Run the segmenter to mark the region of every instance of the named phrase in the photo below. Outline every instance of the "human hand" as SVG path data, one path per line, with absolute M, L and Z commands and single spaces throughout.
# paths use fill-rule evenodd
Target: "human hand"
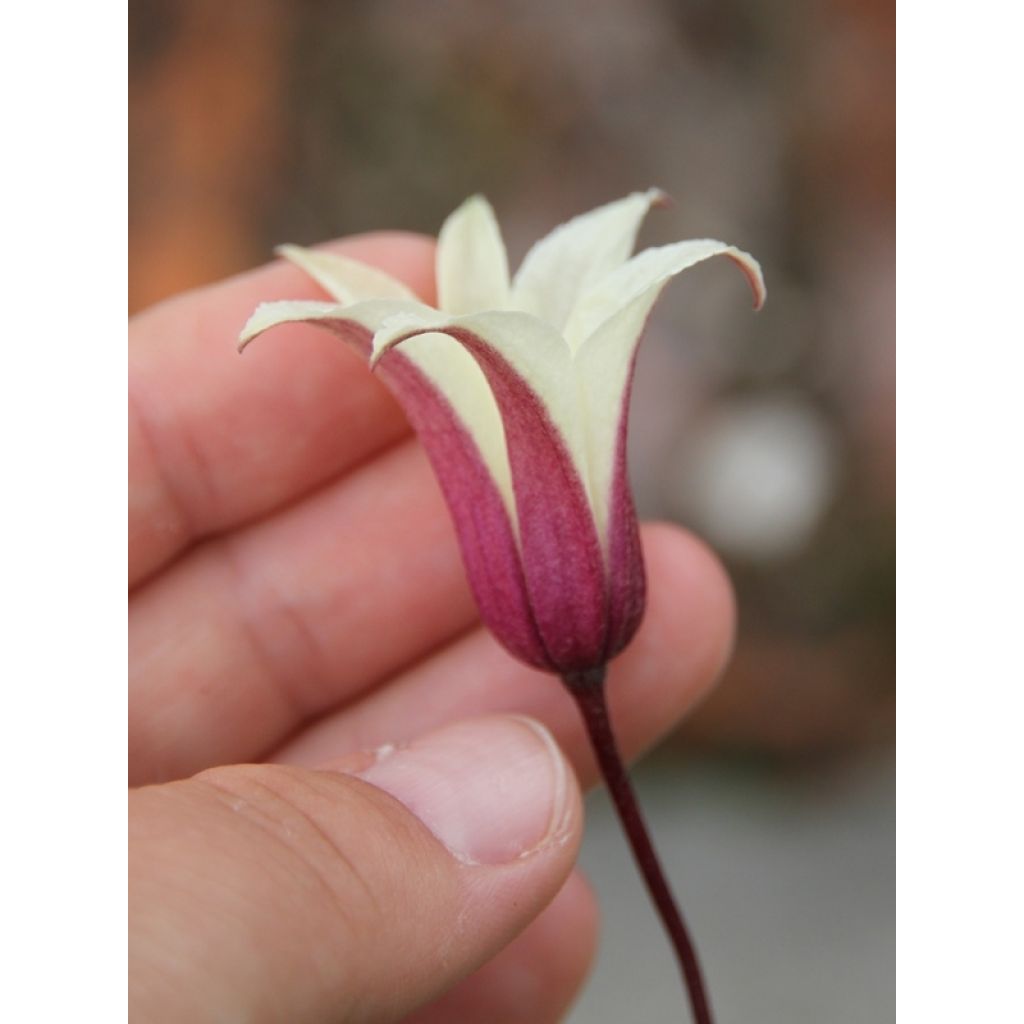
M 577 784 L 592 785 L 597 773 L 575 707 L 556 680 L 514 662 L 478 624 L 447 512 L 424 456 L 397 406 L 356 353 L 324 332 L 300 325 L 278 328 L 275 342 L 237 357 L 232 342 L 257 301 L 322 297 L 298 269 L 278 263 L 164 303 L 133 320 L 130 341 L 129 623 L 130 627 L 129 780 L 130 842 L 131 1007 L 134 1020 L 431 1021 L 545 1022 L 560 1019 L 582 981 L 594 948 L 597 920 L 593 896 L 573 865 L 583 826 Z M 642 629 L 610 674 L 609 701 L 623 750 L 633 757 L 669 729 L 718 676 L 732 641 L 733 607 L 729 586 L 715 559 L 688 533 L 660 524 L 644 531 L 650 595 Z M 334 247 L 406 281 L 427 300 L 433 299 L 433 242 L 414 235 L 382 234 L 350 239 Z

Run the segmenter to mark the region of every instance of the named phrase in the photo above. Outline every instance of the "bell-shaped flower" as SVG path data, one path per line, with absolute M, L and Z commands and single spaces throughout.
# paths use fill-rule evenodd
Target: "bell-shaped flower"
M 401 283 L 375 269 L 335 254 L 286 246 L 279 252 L 313 277 L 336 302 L 275 302 L 259 306 L 241 333 L 240 348 L 274 325 L 299 321 L 326 326 L 362 351 L 396 396 L 425 446 L 453 516 L 468 577 L 484 622 L 511 653 L 535 667 L 565 675 L 601 667 L 630 642 L 644 609 L 644 566 L 626 465 L 628 408 L 636 349 L 648 315 L 665 284 L 679 272 L 715 255 L 726 255 L 746 273 L 758 308 L 765 296 L 760 267 L 750 255 L 716 240 L 692 240 L 648 249 L 630 258 L 640 223 L 661 192 L 637 193 L 569 221 L 535 244 L 511 279 L 504 244 L 491 207 L 484 198 L 472 197 L 448 218 L 439 235 L 436 259 L 438 309 L 424 305 Z

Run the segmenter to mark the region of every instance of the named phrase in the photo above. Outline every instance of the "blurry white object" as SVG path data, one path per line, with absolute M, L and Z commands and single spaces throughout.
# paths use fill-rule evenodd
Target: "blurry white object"
M 794 553 L 809 540 L 835 491 L 837 461 L 830 425 L 808 403 L 794 396 L 736 400 L 720 406 L 708 419 L 695 425 L 695 432 L 682 455 L 683 463 L 676 478 L 681 486 L 676 496 L 696 527 L 726 554 L 759 561 L 772 561 Z

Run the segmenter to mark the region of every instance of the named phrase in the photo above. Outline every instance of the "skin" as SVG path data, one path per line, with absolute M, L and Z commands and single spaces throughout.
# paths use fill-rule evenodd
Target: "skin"
M 595 770 L 575 708 L 555 679 L 515 663 L 478 625 L 450 521 L 429 467 L 395 402 L 354 353 L 328 334 L 306 326 L 281 327 L 239 358 L 232 341 L 258 301 L 323 297 L 299 271 L 280 262 L 160 304 L 130 324 L 129 416 L 130 830 L 130 996 L 133 1020 L 540 1022 L 559 1020 L 583 982 L 594 951 L 598 917 L 593 894 L 573 865 L 583 826 L 577 788 L 594 784 Z M 508 863 L 475 865 L 458 860 L 398 799 L 359 777 L 381 744 L 404 744 L 430 732 L 437 748 L 451 748 L 454 722 L 469 748 L 490 729 L 522 729 L 507 714 L 528 715 L 550 728 L 570 765 L 565 814 L 554 841 Z M 670 729 L 717 679 L 731 648 L 735 612 L 729 583 L 713 555 L 694 537 L 671 525 L 650 525 L 643 532 L 649 579 L 648 611 L 637 638 L 611 668 L 608 699 L 623 751 L 633 759 Z M 393 232 L 346 239 L 331 246 L 403 279 L 427 301 L 433 301 L 433 241 Z M 469 786 L 487 769 L 470 758 L 461 769 Z

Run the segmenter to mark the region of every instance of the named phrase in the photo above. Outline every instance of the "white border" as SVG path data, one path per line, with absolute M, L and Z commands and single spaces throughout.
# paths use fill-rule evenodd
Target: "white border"
M 1021 753 L 1024 723 L 1024 543 L 1022 369 L 1024 347 L 1018 261 L 1024 169 L 1021 153 L 1021 15 L 1013 6 L 977 4 L 967 8 L 905 3 L 899 15 L 899 310 L 898 314 L 899 562 L 899 1010 L 902 1021 L 1009 1020 L 1019 1013 L 1020 927 L 1024 845 L 1021 840 Z
M 0 845 L 4 880 L 5 1006 L 12 1018 L 117 1020 L 124 1014 L 125 896 L 125 634 L 124 613 L 125 543 L 124 311 L 126 304 L 126 29 L 120 4 L 10 4 L 0 36 L 0 94 L 3 98 L 2 198 L 4 307 L 0 443 L 3 471 L 3 691 L 4 839 Z

